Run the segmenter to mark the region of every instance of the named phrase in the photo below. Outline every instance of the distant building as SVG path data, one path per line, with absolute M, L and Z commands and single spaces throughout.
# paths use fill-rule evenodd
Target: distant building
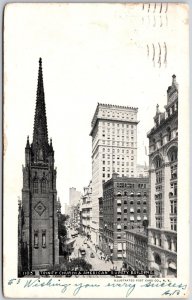
M 176 82 L 176 76 L 172 75 L 172 84 L 167 91 L 167 103 L 165 107 L 165 112 L 160 112 L 158 104 L 154 119 L 155 125 L 148 134 L 149 142 L 149 163 L 150 185 L 150 198 L 149 231 L 148 244 L 149 264 L 149 268 L 155 271 L 156 276 L 165 277 L 175 277 L 177 274 L 177 168 L 178 160 L 177 156 L 178 150 L 178 86 Z
M 139 229 L 137 228 L 126 230 L 126 257 L 124 261 L 124 266 L 125 266 L 127 270 L 135 270 L 133 271 L 147 270 L 148 268 L 148 241 L 147 230 L 142 227 Z
M 58 213 L 61 207 L 59 201 L 57 204 L 56 177 L 56 170 L 54 164 L 54 152 L 52 142 L 52 140 L 48 141 L 48 136 L 47 123 L 43 82 L 42 61 L 40 57 L 39 63 L 39 67 L 37 93 L 35 114 L 33 132 L 33 140 L 31 144 L 28 137 L 25 149 L 25 166 L 23 166 L 23 177 L 22 202 L 19 202 L 18 239 L 19 262 L 18 271 L 30 271 L 38 269 L 47 269 L 56 265 L 59 264 L 59 251 L 58 228 Z
M 149 177 L 149 167 L 145 165 L 141 165 L 137 164 L 137 173 L 136 177 L 141 177 L 139 178 L 144 177 Z
M 118 174 L 113 174 L 112 178 L 103 184 L 103 197 L 102 201 L 103 215 L 102 217 L 103 221 L 103 226 L 102 235 L 100 235 L 100 244 L 103 244 L 102 249 L 106 255 L 110 255 L 113 260 L 123 260 L 126 256 L 126 235 L 125 231 L 128 229 L 133 229 L 135 228 L 140 229 L 143 225 L 143 221 L 148 219 L 148 208 L 149 178 L 138 178 L 118 177 Z
M 68 204 L 66 202 L 64 207 L 65 211 L 65 215 L 70 215 L 70 208 Z
M 80 200 L 82 195 L 81 192 L 77 191 L 76 188 L 72 187 L 70 188 L 69 189 L 69 206 L 75 206 L 79 203 L 79 199 Z
M 80 220 L 78 226 L 77 225 L 76 221 L 77 219 L 77 215 L 80 214 L 80 210 L 81 196 L 82 196 L 81 192 L 76 190 L 76 188 L 72 187 L 73 188 L 69 188 L 69 204 L 68 209 L 70 220 L 71 225 L 77 227 L 79 227 L 80 225 Z
M 111 178 L 113 173 L 116 172 L 121 176 L 136 177 L 137 149 L 137 113 L 138 109 L 133 107 L 103 104 L 98 103 L 91 125 L 92 127 L 90 135 L 92 136 L 92 228 L 91 237 L 94 243 L 99 244 L 99 198 L 102 197 L 102 184 Z
M 86 187 L 84 187 L 84 193 L 82 197 L 81 207 L 81 211 L 82 233 L 86 235 L 89 238 L 91 238 L 91 229 L 92 221 L 91 223 L 92 217 L 92 198 L 91 200 L 92 192 L 92 182 L 90 181 L 89 185 Z

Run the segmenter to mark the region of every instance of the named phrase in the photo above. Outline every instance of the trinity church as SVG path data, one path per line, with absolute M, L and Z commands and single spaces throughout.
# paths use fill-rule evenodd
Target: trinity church
M 25 271 L 30 271 L 40 269 L 44 269 L 45 270 L 59 264 L 59 251 L 58 228 L 58 211 L 59 203 L 57 202 L 56 179 L 56 170 L 54 166 L 54 152 L 52 142 L 52 140 L 48 141 L 48 135 L 46 111 L 44 91 L 42 65 L 42 60 L 40 57 L 39 62 L 39 66 L 37 92 L 32 144 L 27 137 L 27 141 L 25 151 L 25 166 L 23 166 L 23 178 L 22 199 L 19 203 L 18 234 L 18 272 Z

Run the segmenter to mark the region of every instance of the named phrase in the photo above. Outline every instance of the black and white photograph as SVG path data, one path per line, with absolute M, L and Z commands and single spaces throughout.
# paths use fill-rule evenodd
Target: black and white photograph
M 3 253 L 4 295 L 13 298 L 21 297 L 74 298 L 82 297 L 99 298 L 147 298 L 168 297 L 187 298 L 189 291 L 189 154 L 189 40 L 188 5 L 181 3 L 142 3 L 18 3 L 6 5 L 4 15 L 4 138 Z

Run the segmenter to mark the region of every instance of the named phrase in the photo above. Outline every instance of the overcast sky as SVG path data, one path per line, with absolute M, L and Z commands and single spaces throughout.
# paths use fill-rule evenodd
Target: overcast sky
M 5 171 L 6 195 L 13 204 L 21 194 L 22 184 L 22 165 L 25 161 L 25 148 L 27 136 L 32 140 L 36 95 L 38 68 L 38 59 L 42 56 L 43 66 L 44 84 L 49 138 L 52 137 L 55 154 L 55 164 L 57 168 L 57 189 L 62 205 L 69 200 L 69 187 L 75 187 L 81 192 L 91 179 L 91 138 L 89 134 L 91 130 L 91 121 L 98 102 L 105 103 L 138 107 L 138 164 L 148 163 L 148 158 L 145 154 L 145 146 L 149 147 L 146 133 L 152 128 L 157 102 L 160 106 L 161 111 L 166 103 L 166 91 L 172 80 L 172 75 L 176 74 L 179 87 L 184 86 L 186 77 L 186 59 L 188 52 L 185 47 L 187 38 L 185 9 L 175 5 L 169 5 L 168 9 L 157 4 L 156 11 L 152 3 L 150 9 L 146 3 L 144 10 L 142 4 L 129 5 L 121 4 L 25 4 L 18 4 L 7 8 L 5 24 L 5 126 L 6 140 Z M 167 50 L 167 64 L 164 63 L 165 57 L 165 46 Z M 159 62 L 159 52 L 161 56 Z

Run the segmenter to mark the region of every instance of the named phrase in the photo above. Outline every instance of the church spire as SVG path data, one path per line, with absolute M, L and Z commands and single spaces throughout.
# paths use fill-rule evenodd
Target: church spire
M 45 160 L 47 156 L 49 147 L 48 140 L 47 121 L 46 114 L 46 110 L 44 94 L 43 76 L 42 67 L 42 60 L 40 57 L 39 62 L 38 80 L 37 91 L 36 101 L 35 116 L 34 120 L 33 137 L 33 143 L 32 145 L 34 157 L 35 161 L 45 161 Z

